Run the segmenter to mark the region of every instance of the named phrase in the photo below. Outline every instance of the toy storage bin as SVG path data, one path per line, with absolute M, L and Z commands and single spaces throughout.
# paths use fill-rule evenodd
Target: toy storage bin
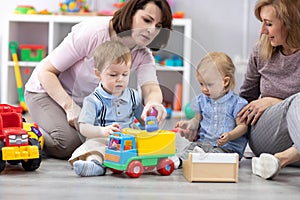
M 238 182 L 239 155 L 236 153 L 207 153 L 203 154 L 195 153 L 190 153 L 187 160 L 183 160 L 183 174 L 186 179 L 190 182 L 198 181 L 203 182 Z
M 44 58 L 45 54 L 45 46 L 41 45 L 40 45 L 23 44 L 19 46 L 21 53 L 21 61 L 40 61 Z

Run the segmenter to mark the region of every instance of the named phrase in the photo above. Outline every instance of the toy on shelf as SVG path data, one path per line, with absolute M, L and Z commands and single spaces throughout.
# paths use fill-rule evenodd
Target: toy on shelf
M 26 44 L 21 44 L 19 47 L 19 48 L 21 52 L 21 61 L 41 61 L 45 56 L 45 49 L 46 49 L 44 45 L 40 45 Z
M 145 122 L 145 127 L 146 131 L 150 132 L 155 131 L 159 130 L 158 129 L 158 123 L 156 118 L 158 114 L 157 110 L 156 110 L 153 108 L 151 108 L 149 112 L 147 113 L 148 117 L 147 115 Z
M 4 171 L 6 164 L 6 160 L 8 163 L 15 164 L 21 162 L 23 168 L 27 171 L 33 171 L 40 167 L 41 160 L 41 148 L 42 150 L 44 140 L 38 126 L 34 123 L 26 123 L 22 117 L 22 107 L 18 107 L 6 104 L 0 104 L 0 172 Z
M 102 10 L 98 12 L 98 15 L 103 16 L 110 16 L 114 15 L 114 13 L 116 10 L 117 9 L 118 9 L 122 8 L 125 4 L 126 3 L 125 0 L 119 0 L 119 1 L 113 4 L 113 7 L 117 8 L 116 9 L 112 10 Z
M 86 1 L 87 0 L 65 0 L 59 3 L 60 10 L 62 14 L 68 14 L 75 15 L 73 14 L 84 15 L 96 15 L 96 13 L 91 12 L 89 8 L 89 6 Z
M 185 16 L 183 11 L 175 11 L 174 13 L 173 9 L 174 11 L 174 5 L 173 0 L 167 0 L 171 8 L 173 14 L 172 15 L 173 18 L 184 18 Z
M 167 157 L 175 156 L 176 148 L 176 136 L 174 132 L 165 130 L 161 130 L 153 132 L 148 132 L 144 130 L 140 130 L 128 128 L 124 128 L 122 132 L 117 132 L 111 135 L 109 139 L 108 146 L 105 155 L 104 166 L 108 167 L 113 173 L 123 173 L 124 170 L 128 176 L 132 178 L 137 178 L 141 176 L 144 171 L 151 171 L 156 168 L 157 172 L 162 175 L 167 176 L 171 174 L 174 170 L 174 164 L 172 160 Z
M 170 55 L 169 57 L 165 58 L 164 58 L 160 55 L 156 54 L 155 56 L 154 54 L 155 62 L 158 64 L 162 66 L 175 67 L 183 67 L 183 61 L 179 56 L 175 55 Z
M 185 13 L 182 11 L 177 11 L 173 13 L 172 17 L 175 18 L 184 18 L 185 17 Z
M 53 13 L 50 12 L 46 9 L 40 11 L 36 11 L 36 10 L 33 6 L 27 5 L 20 5 L 16 7 L 14 11 L 14 14 L 38 14 L 49 15 Z
M 46 15 L 50 15 L 54 13 L 49 12 L 48 9 L 44 9 L 40 11 L 39 10 L 37 14 Z
M 23 89 L 23 85 L 21 76 L 20 69 L 18 62 L 18 58 L 17 53 L 18 43 L 14 41 L 10 41 L 9 43 L 9 47 L 11 51 L 12 55 L 12 58 L 14 63 L 14 67 L 16 83 L 19 96 L 19 101 L 20 105 L 23 109 L 24 112 L 27 112 L 28 110 L 25 102 Z
M 20 5 L 16 7 L 14 11 L 15 14 L 37 14 L 36 10 L 33 6 L 25 5 Z
M 113 4 L 113 6 L 119 9 L 123 7 L 125 3 L 125 0 L 119 0 L 118 2 Z
M 182 106 L 182 97 L 183 85 L 181 83 L 177 83 L 175 86 L 174 95 L 173 105 L 173 109 L 176 111 L 180 111 Z

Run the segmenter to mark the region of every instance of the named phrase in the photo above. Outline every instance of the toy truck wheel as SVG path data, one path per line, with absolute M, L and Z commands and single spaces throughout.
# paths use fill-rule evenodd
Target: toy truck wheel
M 34 146 L 38 146 L 39 150 L 39 158 L 33 159 L 23 160 L 21 161 L 22 165 L 23 168 L 27 171 L 33 171 L 37 169 L 38 168 L 39 168 L 42 158 L 41 157 L 41 150 L 40 143 L 35 139 L 30 138 L 29 141 L 30 144 Z
M 128 166 L 127 169 L 126 173 L 129 177 L 133 178 L 137 178 L 141 176 L 143 172 L 143 166 L 141 162 L 139 161 L 138 161 L 134 160 L 136 161 L 131 161 Z
M 5 169 L 6 163 L 6 161 L 2 160 L 2 149 L 4 146 L 4 144 L 1 140 L 0 143 L 0 172 L 1 172 Z
M 171 159 L 165 158 L 161 159 L 160 159 L 157 165 L 157 171 L 162 175 L 167 176 L 171 174 L 174 170 L 174 163 Z

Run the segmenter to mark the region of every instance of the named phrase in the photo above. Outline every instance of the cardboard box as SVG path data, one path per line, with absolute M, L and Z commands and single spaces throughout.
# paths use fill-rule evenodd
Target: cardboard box
M 239 157 L 237 153 L 206 153 L 201 155 L 200 153 L 190 153 L 187 160 L 183 160 L 183 174 L 186 179 L 190 182 L 198 181 L 203 182 L 238 182 Z

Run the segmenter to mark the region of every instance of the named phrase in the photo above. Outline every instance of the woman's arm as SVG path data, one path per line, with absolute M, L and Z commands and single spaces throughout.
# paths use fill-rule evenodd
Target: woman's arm
M 265 97 L 253 101 L 251 102 L 247 105 L 238 113 L 238 117 L 240 117 L 240 121 L 246 121 L 246 124 L 249 124 L 254 125 L 266 109 L 271 106 L 282 101 L 281 99 L 270 97 Z
M 80 108 L 72 99 L 67 93 L 62 86 L 58 78 L 58 76 L 60 73 L 50 62 L 49 60 L 46 60 L 43 67 L 39 69 L 38 76 L 38 78 L 43 87 L 50 97 L 59 105 L 63 108 L 67 115 L 67 119 L 70 125 L 74 126 L 75 127 L 80 112 Z
M 164 120 L 167 115 L 165 107 L 162 104 L 163 97 L 162 94 L 161 90 L 158 84 L 154 83 L 150 83 L 152 84 L 146 84 L 141 87 L 142 91 L 142 95 L 145 107 L 144 108 L 142 115 L 142 119 L 144 119 L 147 117 L 147 113 L 151 108 L 155 108 L 155 111 L 156 109 L 158 113 L 157 117 L 157 121 L 160 122 Z

